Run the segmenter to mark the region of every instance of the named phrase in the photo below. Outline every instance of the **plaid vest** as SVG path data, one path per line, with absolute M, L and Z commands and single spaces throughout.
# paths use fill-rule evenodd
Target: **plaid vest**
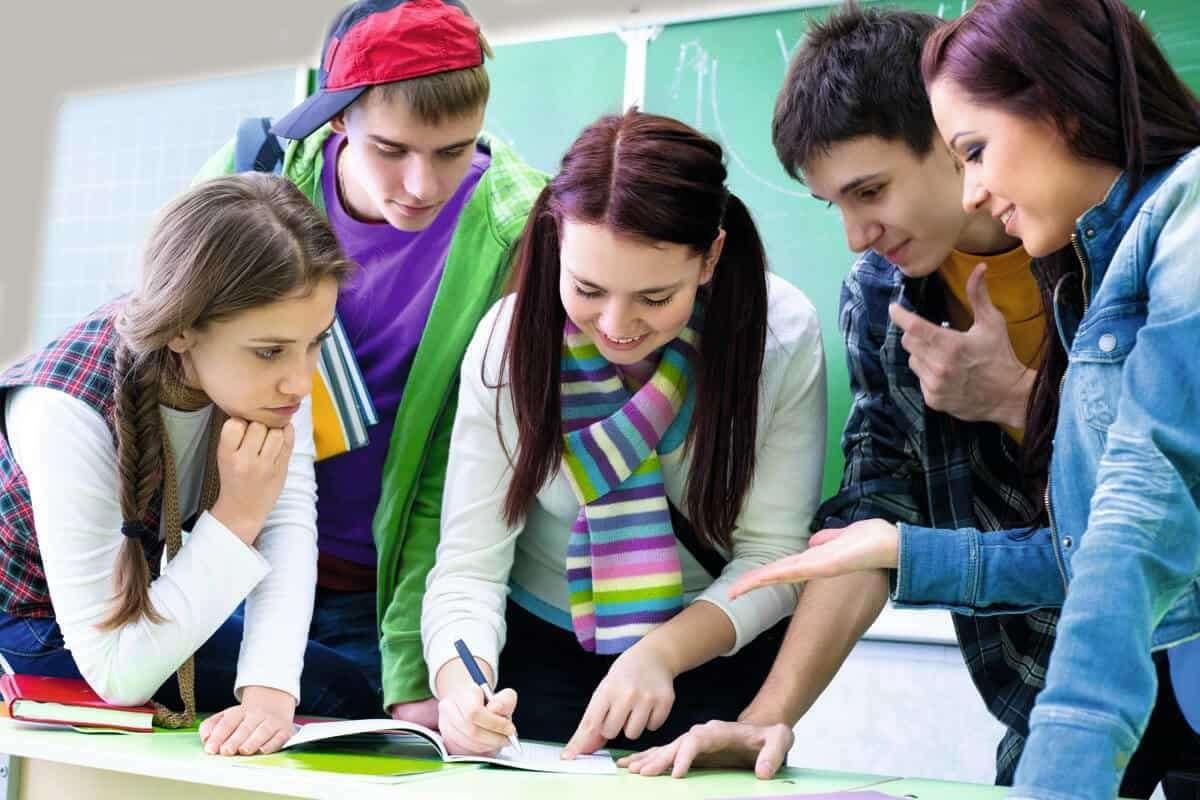
M 27 386 L 39 386 L 59 390 L 88 404 L 106 421 L 116 443 L 114 383 L 115 351 L 117 335 L 112 322 L 118 306 L 111 304 L 99 309 L 38 352 L 18 362 L 0 374 L 0 610 L 16 616 L 49 618 L 54 616 L 37 540 L 28 484 L 8 445 L 3 417 L 5 393 L 10 389 Z M 145 523 L 158 530 L 160 503 L 153 502 Z

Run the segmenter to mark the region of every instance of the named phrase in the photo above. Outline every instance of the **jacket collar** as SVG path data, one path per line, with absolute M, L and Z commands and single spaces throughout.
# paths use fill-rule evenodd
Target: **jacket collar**
M 1086 256 L 1088 268 L 1092 275 L 1090 293 L 1095 294 L 1118 247 L 1143 205 L 1177 166 L 1178 162 L 1148 171 L 1139 187 L 1133 191 L 1132 176 L 1126 171 L 1121 173 L 1110 188 L 1104 199 L 1083 214 L 1077 221 L 1075 228 L 1075 240 Z

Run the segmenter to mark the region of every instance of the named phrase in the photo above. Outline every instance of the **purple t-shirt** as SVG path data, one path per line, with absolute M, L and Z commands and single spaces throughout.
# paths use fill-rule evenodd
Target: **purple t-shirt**
M 352 218 L 343 205 L 336 186 L 336 161 L 345 136 L 332 134 L 325 144 L 322 186 L 329 222 L 346 255 L 359 266 L 352 277 L 340 290 L 337 308 L 381 421 L 369 429 L 368 445 L 317 463 L 319 551 L 368 567 L 376 565 L 376 551 L 372 534 L 372 520 L 381 495 L 381 479 L 394 424 L 414 356 L 434 300 L 458 218 L 490 162 L 490 155 L 478 149 L 460 187 L 427 229 L 417 232 L 399 231 L 385 222 L 368 223 Z

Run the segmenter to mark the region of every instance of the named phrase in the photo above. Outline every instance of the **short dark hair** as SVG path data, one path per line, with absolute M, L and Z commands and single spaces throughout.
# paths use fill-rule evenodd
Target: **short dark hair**
M 926 38 L 941 22 L 935 17 L 917 12 L 860 8 L 856 2 L 848 2 L 823 21 L 813 21 L 790 64 L 786 79 L 777 98 L 773 122 L 773 142 L 779 159 L 791 178 L 803 181 L 800 169 L 810 158 L 828 151 L 833 145 L 860 136 L 873 135 L 886 140 L 902 140 L 920 157 L 931 151 L 935 127 L 920 68 L 921 51 Z

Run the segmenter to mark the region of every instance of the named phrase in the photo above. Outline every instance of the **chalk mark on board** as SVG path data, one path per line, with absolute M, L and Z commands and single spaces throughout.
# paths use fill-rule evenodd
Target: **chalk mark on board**
M 725 149 L 729 156 L 750 178 L 767 187 L 782 194 L 797 197 L 807 197 L 812 196 L 807 192 L 797 191 L 777 184 L 759 175 L 751 169 L 734 147 L 724 128 L 720 113 L 717 90 L 719 60 L 711 57 L 710 77 L 709 82 L 711 107 L 714 123 L 720 140 L 725 143 Z
M 671 92 L 672 98 L 678 100 L 682 79 L 686 68 L 690 66 L 695 70 L 695 105 L 692 126 L 699 128 L 703 126 L 703 99 L 705 95 L 705 80 L 709 70 L 710 56 L 697 39 L 681 44 Z M 694 53 L 692 60 L 688 58 L 690 53 Z
M 789 51 L 785 43 L 781 29 L 776 28 L 775 33 L 778 44 L 784 61 L 785 69 L 786 70 L 789 59 Z
M 754 172 L 736 150 L 725 130 L 720 114 L 717 91 L 717 74 L 718 60 L 709 53 L 698 40 L 691 40 L 680 45 L 671 94 L 673 100 L 678 100 L 685 73 L 689 67 L 695 71 L 696 78 L 694 115 L 692 125 L 697 128 L 703 128 L 704 97 L 708 95 L 714 123 L 718 136 L 731 160 L 753 180 L 781 194 L 798 197 L 810 197 L 808 192 L 797 191 L 778 184 Z M 777 31 L 779 39 L 782 44 L 782 34 Z M 784 53 L 785 68 L 788 59 Z

